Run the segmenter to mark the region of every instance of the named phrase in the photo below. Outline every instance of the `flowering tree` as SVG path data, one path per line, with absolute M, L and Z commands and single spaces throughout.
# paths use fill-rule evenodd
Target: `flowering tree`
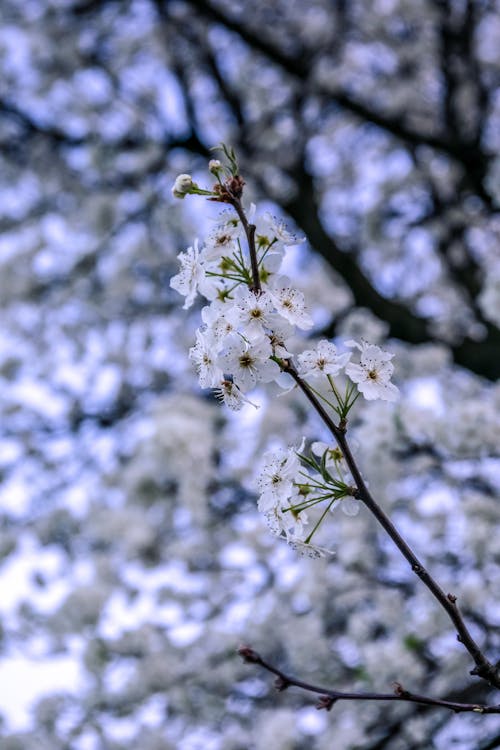
M 473 2 L 278 2 L 230 3 L 225 0 L 101 0 L 4 0 L 0 33 L 0 248 L 2 305 L 0 459 L 1 662 L 1 745 L 9 750 L 170 750 L 326 749 L 493 748 L 499 743 L 498 716 L 429 706 L 394 695 L 393 683 L 425 699 L 492 707 L 498 694 L 474 669 L 473 641 L 490 664 L 498 653 L 498 449 L 499 439 L 498 106 L 497 79 L 499 32 L 497 4 L 488 0 Z M 246 183 L 242 208 L 249 227 L 255 225 L 257 278 L 242 217 L 230 202 L 173 199 L 170 190 L 177 173 L 193 174 L 176 183 L 176 192 L 214 190 L 205 173 L 211 145 L 222 140 L 236 145 Z M 431 596 L 372 513 L 352 470 L 301 382 L 338 427 L 347 407 L 347 439 L 366 488 L 446 595 L 453 593 L 471 642 L 457 643 L 453 602 Z M 234 651 L 249 642 L 285 686 L 291 678 L 322 687 L 327 705 L 335 690 L 359 697 L 336 702 L 332 712 L 316 711 L 314 697 L 294 688 L 277 697 L 265 672 L 242 663 Z M 178 251 L 190 271 L 177 284 L 201 292 L 186 311 L 168 281 L 179 272 Z M 214 291 L 239 283 L 225 302 L 213 300 Z M 391 701 L 359 701 L 360 693 L 391 695 Z M 215 404 L 209 389 L 216 380 L 224 407 Z M 220 278 L 220 256 L 232 262 Z

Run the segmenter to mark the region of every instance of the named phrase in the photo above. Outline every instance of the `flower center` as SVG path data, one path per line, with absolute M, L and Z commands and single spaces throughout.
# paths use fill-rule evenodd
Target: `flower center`
M 370 370 L 368 373 L 368 378 L 375 381 L 377 380 L 377 371 L 375 370 Z
M 249 368 L 251 367 L 253 363 L 253 359 L 249 353 L 246 353 L 239 357 L 239 361 L 240 367 L 245 368 Z
M 231 235 L 227 234 L 222 234 L 217 237 L 217 244 L 221 245 L 225 245 L 230 243 L 232 238 L 231 239 Z

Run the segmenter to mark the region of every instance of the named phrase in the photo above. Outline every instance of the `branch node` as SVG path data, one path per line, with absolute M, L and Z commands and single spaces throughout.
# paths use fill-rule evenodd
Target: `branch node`
M 289 687 L 291 683 L 286 680 L 283 676 L 277 676 L 274 682 L 274 686 L 277 691 L 281 692 L 285 690 Z
M 331 711 L 331 710 L 337 699 L 331 696 L 327 695 L 321 695 L 316 706 L 316 710 L 322 710 Z
M 407 697 L 410 695 L 409 692 L 404 689 L 401 683 L 397 682 L 393 683 L 394 688 L 394 692 L 396 696 L 401 697 Z
M 238 646 L 237 652 L 242 658 L 245 663 L 260 663 L 261 660 L 259 654 L 253 649 L 249 646 L 245 645 Z
M 449 593 L 447 595 L 447 599 L 451 602 L 449 603 L 455 604 L 457 600 L 457 596 L 453 594 Z

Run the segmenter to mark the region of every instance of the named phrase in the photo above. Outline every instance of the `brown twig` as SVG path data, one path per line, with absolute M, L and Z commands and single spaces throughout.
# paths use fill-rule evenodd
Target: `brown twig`
M 255 236 L 256 226 L 252 223 L 248 222 L 241 200 L 243 189 L 245 183 L 241 176 L 232 174 L 224 183 L 216 183 L 212 191 L 218 196 L 210 199 L 232 205 L 238 215 L 246 235 L 249 251 L 252 275 L 252 285 L 251 290 L 257 294 L 261 292 L 261 285 L 257 254 L 255 243 Z
M 399 701 L 415 703 L 432 707 L 445 708 L 457 713 L 473 712 L 483 714 L 500 714 L 500 705 L 490 706 L 443 700 L 409 692 L 399 683 L 394 684 L 394 693 L 362 692 L 347 692 L 334 690 L 300 680 L 286 674 L 262 658 L 259 653 L 249 646 L 243 645 L 238 648 L 238 653 L 246 663 L 256 664 L 276 676 L 275 686 L 278 691 L 282 691 L 292 686 L 320 695 L 316 708 L 330 710 L 336 702 L 341 700 L 352 701 L 364 700 L 369 701 Z
M 472 636 L 465 623 L 456 602 L 456 596 L 450 593 L 446 594 L 422 563 L 398 531 L 390 519 L 370 493 L 365 483 L 353 456 L 346 438 L 346 429 L 335 424 L 317 397 L 307 384 L 298 374 L 296 368 L 287 360 L 283 368 L 285 372 L 289 373 L 316 411 L 331 432 L 343 454 L 357 487 L 357 497 L 374 516 L 390 537 L 411 566 L 412 570 L 427 587 L 446 612 L 452 621 L 457 632 L 457 638 L 465 647 L 473 659 L 476 665 L 471 674 L 479 676 L 496 688 L 500 688 L 500 670 L 487 659 Z
M 369 491 L 353 456 L 346 438 L 346 421 L 342 419 L 339 425 L 335 423 L 311 388 L 299 375 L 293 364 L 288 360 L 283 360 L 281 366 L 293 379 L 332 434 L 343 454 L 357 487 L 356 496 L 375 517 L 408 562 L 412 570 L 430 591 L 448 615 L 455 627 L 458 641 L 462 643 L 474 660 L 475 666 L 470 673 L 484 679 L 492 686 L 500 689 L 500 669 L 489 661 L 473 638 L 464 621 L 456 602 L 457 597 L 450 593 L 445 593 L 413 551 Z M 362 698 L 372 700 L 405 700 L 450 708 L 454 710 L 499 713 L 500 709 L 484 711 L 470 704 L 456 704 L 411 694 L 401 688 L 397 695 L 341 693 L 326 691 L 301 681 L 293 680 L 287 683 L 292 684 L 314 692 L 319 692 L 333 700 Z M 247 236 L 252 269 L 253 291 L 258 293 L 261 288 L 255 241 L 255 225 L 248 223 L 241 201 L 244 182 L 239 176 L 232 178 L 235 182 L 233 190 L 230 179 L 224 187 L 225 201 L 233 205 L 241 221 Z M 252 661 L 249 654 L 254 654 L 256 662 L 278 676 L 286 687 L 288 678 L 275 668 L 263 661 L 257 653 L 250 649 L 244 654 L 240 652 L 248 661 Z
M 247 239 L 251 264 L 252 276 L 252 291 L 258 294 L 261 290 L 261 286 L 257 255 L 255 244 L 255 236 L 256 226 L 248 222 L 246 215 L 239 197 L 235 197 L 231 202 L 236 211 L 244 229 Z

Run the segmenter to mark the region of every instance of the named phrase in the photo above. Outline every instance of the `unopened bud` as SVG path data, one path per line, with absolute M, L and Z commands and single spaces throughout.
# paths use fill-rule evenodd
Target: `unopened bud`
M 197 184 L 193 182 L 191 175 L 187 174 L 179 174 L 176 179 L 172 189 L 172 193 L 175 198 L 183 199 L 185 195 L 190 193 L 193 188 L 195 189 L 199 188 Z
M 238 653 L 246 663 L 259 663 L 260 659 L 259 654 L 253 649 L 249 646 L 245 645 L 241 645 L 237 650 Z
M 290 684 L 283 676 L 279 676 L 275 679 L 274 684 L 274 686 L 277 691 L 281 692 L 287 689 L 290 685 Z
M 223 169 L 222 163 L 218 160 L 213 159 L 209 161 L 208 168 L 211 173 L 216 176 L 217 176 L 219 172 Z
M 325 710 L 330 711 L 334 705 L 337 699 L 331 696 L 327 695 L 321 695 L 316 706 L 316 710 Z

